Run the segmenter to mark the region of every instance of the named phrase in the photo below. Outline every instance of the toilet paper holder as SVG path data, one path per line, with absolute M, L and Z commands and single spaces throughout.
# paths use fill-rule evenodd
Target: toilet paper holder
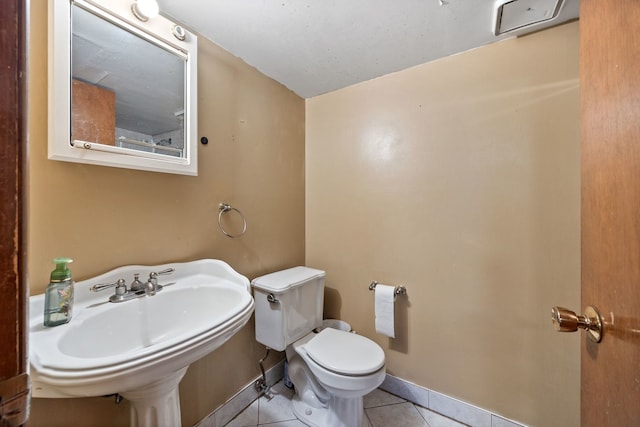
M 406 295 L 407 293 L 406 288 L 403 286 L 395 286 L 394 289 L 394 295 Z M 376 287 L 379 282 L 373 280 L 369 286 L 369 291 L 374 291 Z

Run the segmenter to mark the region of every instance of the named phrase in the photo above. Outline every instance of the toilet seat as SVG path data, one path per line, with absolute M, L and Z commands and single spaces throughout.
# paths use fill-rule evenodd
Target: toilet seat
M 358 376 L 368 375 L 380 370 L 385 364 L 385 355 L 380 346 L 373 341 L 363 336 L 331 328 L 326 328 L 316 335 L 304 345 L 305 352 L 316 364 L 328 370 L 341 375 Z

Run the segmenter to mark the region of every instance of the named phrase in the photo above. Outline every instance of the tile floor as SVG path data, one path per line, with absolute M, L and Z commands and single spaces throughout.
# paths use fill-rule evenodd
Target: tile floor
M 464 425 L 414 404 L 382 390 L 378 389 L 364 397 L 365 418 L 363 422 L 363 427 L 460 427 Z M 291 398 L 294 392 L 285 387 L 282 380 L 272 387 L 273 398 L 269 400 L 263 397 L 255 401 L 234 419 L 225 426 L 228 427 L 254 427 L 258 426 L 275 427 L 307 427 L 299 421 L 293 413 L 291 407 Z

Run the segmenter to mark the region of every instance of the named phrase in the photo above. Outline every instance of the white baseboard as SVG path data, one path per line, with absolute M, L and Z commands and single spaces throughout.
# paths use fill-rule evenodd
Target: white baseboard
M 425 388 L 388 374 L 380 388 L 408 401 L 473 427 L 526 427 L 525 425 L 508 419 L 473 405 L 432 390 Z M 259 394 L 254 385 L 259 376 L 258 376 L 235 395 L 198 423 L 195 427 L 222 427 L 233 419 L 258 398 Z M 284 359 L 266 371 L 267 383 L 274 384 L 284 377 Z
M 394 376 L 387 374 L 385 380 L 379 388 L 411 402 L 435 412 L 439 413 L 459 422 L 475 427 L 525 427 L 523 424 L 510 420 L 486 410 L 446 395 L 417 385 Z

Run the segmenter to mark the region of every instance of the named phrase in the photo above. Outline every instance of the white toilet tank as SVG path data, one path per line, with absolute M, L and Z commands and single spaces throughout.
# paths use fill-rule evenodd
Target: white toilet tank
M 268 274 L 254 279 L 251 284 L 254 288 L 256 340 L 269 347 L 279 351 L 284 351 L 288 345 L 296 341 L 322 324 L 323 310 L 325 271 L 300 266 Z

